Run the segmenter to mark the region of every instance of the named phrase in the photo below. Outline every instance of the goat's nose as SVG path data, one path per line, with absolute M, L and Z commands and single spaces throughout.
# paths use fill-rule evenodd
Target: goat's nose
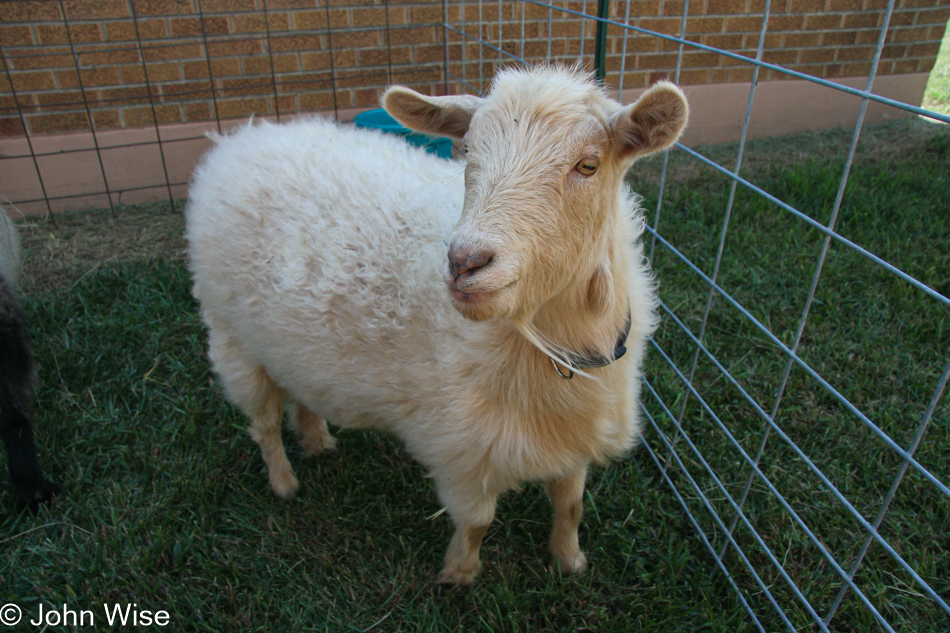
M 493 251 L 486 249 L 485 250 L 453 247 L 448 252 L 449 270 L 453 277 L 457 280 L 464 274 L 472 272 L 487 265 L 492 259 L 494 255 Z

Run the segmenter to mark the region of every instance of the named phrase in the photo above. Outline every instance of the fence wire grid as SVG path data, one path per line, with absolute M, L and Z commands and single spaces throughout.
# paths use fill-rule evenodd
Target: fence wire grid
M 950 622 L 950 540 L 950 476 L 936 457 L 949 450 L 946 389 L 950 373 L 950 345 L 943 325 L 950 313 L 946 287 L 911 274 L 839 231 L 839 219 L 852 191 L 849 185 L 869 104 L 876 103 L 950 124 L 950 117 L 874 94 L 873 89 L 896 0 L 887 2 L 864 90 L 762 61 L 772 2 L 765 0 L 755 54 L 750 57 L 689 40 L 686 25 L 691 0 L 684 0 L 678 36 L 640 27 L 637 3 L 443 0 L 442 21 L 424 24 L 441 33 L 442 58 L 404 65 L 393 63 L 391 41 L 402 30 L 420 26 L 388 24 L 334 30 L 328 26 L 297 35 L 321 39 L 331 55 L 331 69 L 319 76 L 301 71 L 276 78 L 273 53 L 286 35 L 266 31 L 256 35 L 269 68 L 240 87 L 243 95 L 263 95 L 274 107 L 268 114 L 281 118 L 281 100 L 324 90 L 333 100 L 320 102 L 335 112 L 367 104 L 337 101 L 343 87 L 357 85 L 377 89 L 428 72 L 449 92 L 484 93 L 499 66 L 579 60 L 603 74 L 603 36 L 620 33 L 619 68 L 610 68 L 617 97 L 624 95 L 628 44 L 648 38 L 674 47 L 677 62 L 669 78 L 678 83 L 685 51 L 702 50 L 751 68 L 752 76 L 741 134 L 728 165 L 680 144 L 647 166 L 651 176 L 646 243 L 659 280 L 663 324 L 652 341 L 641 402 L 647 432 L 634 458 L 652 461 L 754 628 L 761 631 L 840 630 L 916 631 L 915 619 L 925 610 L 929 620 Z M 109 106 L 109 97 L 91 97 L 81 79 L 96 63 L 80 61 L 86 45 L 68 40 L 82 99 L 59 105 L 84 112 L 90 123 L 90 146 L 43 151 L 27 133 L 25 151 L 1 159 L 31 161 L 42 196 L 13 200 L 18 204 L 41 203 L 51 216 L 58 201 L 81 201 L 114 207 L 122 193 L 162 190 L 174 207 L 189 178 L 167 155 L 176 144 L 205 142 L 203 133 L 165 134 L 159 122 L 164 101 L 157 98 L 144 63 L 149 52 L 168 45 L 146 39 L 137 26 L 132 41 L 143 68 L 143 90 L 138 102 L 151 111 L 154 137 L 130 143 L 107 141 L 96 124 L 97 109 Z M 742 176 L 758 79 L 762 71 L 804 81 L 861 99 L 856 121 L 827 209 L 805 208 Z M 935 329 L 924 346 L 901 339 L 900 315 L 880 313 L 895 334 L 886 344 L 911 347 L 909 361 L 899 354 L 876 375 L 894 376 L 913 364 L 925 386 L 857 385 L 848 365 L 857 365 L 864 350 L 884 342 L 829 330 L 827 312 L 836 309 L 827 289 L 860 268 L 889 293 L 911 296 Z M 783 229 L 801 233 L 795 267 L 779 261 L 763 261 L 763 271 L 781 274 L 768 297 L 734 277 L 730 253 L 753 225 L 765 240 L 777 216 Z M 702 239 L 676 231 L 684 209 L 677 207 L 675 172 L 684 166 L 700 167 L 726 191 L 723 208 L 706 223 L 709 235 Z M 81 195 L 61 193 L 45 174 L 44 163 L 73 152 L 95 156 L 98 184 Z M 363 31 L 382 32 L 381 49 L 391 54 L 359 71 L 340 72 L 332 65 L 333 39 Z M 125 148 L 159 151 L 148 183 L 110 186 L 108 152 Z M 234 92 L 197 83 L 178 87 L 177 99 L 212 101 L 214 126 L 221 130 L 223 104 Z M 199 13 L 201 33 L 190 41 L 200 43 L 208 77 L 213 79 L 214 45 L 234 37 L 205 32 L 205 17 Z M 930 522 L 935 540 L 909 543 L 901 534 L 906 522 Z M 3 46 L 3 67 L 11 87 L 11 61 L 33 53 Z M 23 128 L 30 109 L 12 94 Z M 567 46 L 550 35 L 559 28 L 570 31 Z M 848 310 L 863 300 L 858 288 L 847 299 Z

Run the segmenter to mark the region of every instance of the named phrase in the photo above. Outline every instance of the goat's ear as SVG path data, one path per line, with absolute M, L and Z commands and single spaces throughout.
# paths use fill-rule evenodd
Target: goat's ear
M 615 116 L 613 123 L 615 138 L 622 156 L 629 158 L 634 158 L 656 152 L 669 147 L 677 141 L 686 125 L 688 117 L 688 105 L 682 92 L 672 82 L 659 82 L 648 90 L 634 103 L 620 110 Z
M 472 116 L 484 100 L 478 97 L 468 95 L 456 96 L 432 97 L 425 96 L 405 87 L 395 86 L 388 89 L 382 98 L 382 103 L 387 112 L 402 124 L 413 130 L 437 136 L 445 136 L 459 140 L 463 138 L 468 130 Z

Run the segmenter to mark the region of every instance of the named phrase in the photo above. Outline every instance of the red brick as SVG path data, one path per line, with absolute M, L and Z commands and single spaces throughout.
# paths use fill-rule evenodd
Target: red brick
M 54 114 L 39 114 L 28 116 L 28 124 L 32 134 L 44 134 L 70 132 L 90 129 L 89 120 L 84 112 L 61 112 Z
M 222 87 L 221 92 L 225 97 L 234 97 L 254 95 L 269 95 L 273 93 L 274 89 L 272 81 L 270 76 L 259 76 L 234 79 L 225 79 L 220 82 Z
M 822 35 L 822 46 L 829 48 L 835 48 L 843 46 L 849 46 L 856 43 L 856 33 L 852 31 L 842 30 L 836 31 L 824 32 Z
M 268 55 L 251 58 L 245 58 L 243 61 L 243 69 L 245 74 L 268 74 L 272 72 L 280 73 L 295 72 L 299 70 L 298 59 L 296 54 L 275 54 L 272 57 Z
M 826 11 L 828 0 L 790 0 L 788 12 L 792 13 L 821 13 Z M 859 2 L 862 0 L 855 0 Z
M 844 16 L 844 28 L 848 29 L 869 28 L 879 28 L 882 22 L 883 14 L 877 12 L 872 13 L 849 13 Z
M 330 68 L 331 60 L 330 52 L 310 52 L 301 54 L 302 70 L 321 70 Z
M 116 86 L 119 82 L 118 68 L 115 66 L 100 66 L 91 68 L 82 68 L 81 73 L 82 83 L 81 87 L 86 89 L 103 86 Z M 57 71 L 57 77 L 60 87 L 65 89 L 76 88 L 80 88 L 80 84 L 75 69 L 67 71 Z
M 126 127 L 146 127 L 154 125 L 156 119 L 159 124 L 163 124 L 178 123 L 182 121 L 181 108 L 176 104 L 165 104 L 161 105 L 131 107 L 121 110 Z
M 177 101 L 210 98 L 212 87 L 210 81 L 195 81 L 179 82 L 164 84 L 161 87 L 162 94 L 165 101 Z
M 25 131 L 23 127 L 22 122 L 18 117 L 0 117 L 0 137 L 4 137 L 21 136 L 25 135 Z
M 372 47 L 381 45 L 380 31 L 354 31 L 352 32 L 333 32 L 331 41 L 333 49 L 355 48 Z M 417 32 L 417 29 L 401 29 L 397 31 L 390 32 L 390 44 L 395 45 L 415 43 L 419 41 L 425 42 L 432 41 L 434 37 L 430 39 L 406 37 L 408 31 L 412 30 Z M 300 50 L 308 50 L 306 46 Z

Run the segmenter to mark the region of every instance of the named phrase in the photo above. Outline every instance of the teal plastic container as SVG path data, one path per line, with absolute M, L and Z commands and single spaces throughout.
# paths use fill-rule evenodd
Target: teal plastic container
M 363 128 L 378 129 L 384 132 L 403 136 L 410 144 L 423 147 L 428 152 L 449 160 L 452 154 L 452 141 L 447 138 L 434 137 L 415 132 L 403 126 L 382 108 L 366 111 L 357 115 L 354 120 L 355 126 Z

